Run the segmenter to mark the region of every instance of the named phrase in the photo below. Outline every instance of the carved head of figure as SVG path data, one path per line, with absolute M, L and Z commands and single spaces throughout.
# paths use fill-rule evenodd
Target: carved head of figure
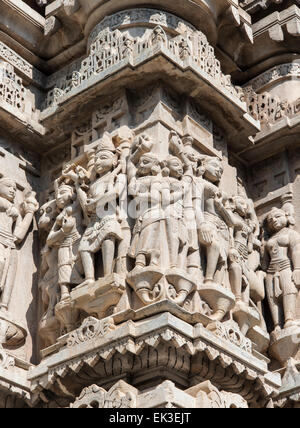
M 188 137 L 183 138 L 184 150 L 184 154 L 191 163 L 193 167 L 193 169 L 196 175 L 198 175 L 198 165 L 200 161 L 201 163 L 201 157 L 193 147 L 194 140 L 193 137 L 188 136 Z
M 143 177 L 153 175 L 153 176 L 158 175 L 161 170 L 160 162 L 156 154 L 151 153 L 147 153 L 143 155 L 142 155 L 137 166 L 138 174 L 139 176 Z
M 11 179 L 6 178 L 2 178 L 1 180 L 0 178 L 0 197 L 1 197 L 7 200 L 12 203 L 14 202 L 16 194 L 17 188 L 15 181 Z
M 113 170 L 117 166 L 118 158 L 115 152 L 116 152 L 114 144 L 108 139 L 103 139 L 99 145 L 97 150 L 95 154 L 95 162 L 94 166 L 95 172 L 99 175 L 103 175 Z
M 62 210 L 73 202 L 75 198 L 75 194 L 74 189 L 73 187 L 64 183 L 62 183 L 56 190 L 56 203 L 58 208 Z
M 180 159 L 174 156 L 170 156 L 166 159 L 165 164 L 167 169 L 169 173 L 168 175 L 171 177 L 178 179 L 180 179 L 183 175 L 184 172 L 183 165 Z
M 276 208 L 273 208 L 267 217 L 267 224 L 269 228 L 272 232 L 276 232 L 281 230 L 288 226 L 288 221 L 287 214 L 284 210 Z
M 205 179 L 215 184 L 219 183 L 222 177 L 224 170 L 224 168 L 220 159 L 216 157 L 212 157 L 206 156 L 203 161 L 203 165 L 205 169 L 204 176 Z
M 51 229 L 54 223 L 57 213 L 56 208 L 57 210 L 56 202 L 55 200 L 51 200 L 43 205 L 40 209 L 40 216 L 38 224 L 39 229 L 42 230 L 50 232 Z
M 233 201 L 234 211 L 238 213 L 241 217 L 246 218 L 249 213 L 250 208 L 248 199 L 240 195 L 233 198 L 232 197 Z

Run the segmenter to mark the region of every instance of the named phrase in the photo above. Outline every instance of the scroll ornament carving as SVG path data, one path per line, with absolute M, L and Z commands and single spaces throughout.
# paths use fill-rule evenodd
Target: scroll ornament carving
M 67 346 L 70 347 L 83 343 L 98 337 L 102 337 L 106 335 L 110 331 L 116 329 L 114 324 L 113 319 L 98 320 L 92 317 L 88 317 L 90 318 L 86 318 L 80 328 L 71 333 L 70 334 L 67 341 Z
M 71 406 L 71 408 L 136 408 L 137 390 L 123 381 L 120 381 L 107 392 L 102 388 L 98 387 L 97 385 L 93 385 L 83 390 L 77 400 Z

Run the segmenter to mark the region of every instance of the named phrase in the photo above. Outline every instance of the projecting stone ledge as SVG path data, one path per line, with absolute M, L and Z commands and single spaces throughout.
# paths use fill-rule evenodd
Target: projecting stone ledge
M 108 390 L 120 379 L 130 382 L 135 388 L 145 389 L 159 384 L 165 380 L 170 380 L 183 389 L 198 385 L 209 371 L 209 380 L 228 392 L 238 393 L 254 406 L 270 400 L 277 392 L 281 385 L 280 375 L 268 372 L 268 360 L 250 347 L 248 341 L 233 335 L 231 341 L 217 329 L 217 333 L 209 331 L 200 323 L 193 326 L 168 313 L 162 313 L 145 320 L 135 321 L 129 320 L 116 325 L 114 317 L 98 320 L 92 317 L 85 320 L 81 328 L 58 339 L 57 344 L 43 351 L 44 358 L 40 365 L 32 369 L 29 376 L 34 396 L 42 400 L 46 391 L 58 393 L 71 403 L 78 397 L 83 388 L 81 372 L 85 372 L 86 388 L 94 382 Z M 119 320 L 123 317 L 118 313 Z M 220 367 L 223 373 L 220 377 Z

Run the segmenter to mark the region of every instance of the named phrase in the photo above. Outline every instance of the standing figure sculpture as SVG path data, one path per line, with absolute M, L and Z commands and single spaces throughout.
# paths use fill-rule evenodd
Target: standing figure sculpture
M 228 196 L 220 190 L 220 183 L 223 173 L 223 168 L 222 161 L 216 157 L 205 156 L 198 160 L 198 167 L 194 164 L 194 174 L 196 171 L 196 176 L 194 177 L 193 198 L 199 246 L 205 250 L 203 267 L 204 275 L 203 283 L 199 288 L 200 297 L 209 305 L 212 311 L 210 318 L 213 321 L 221 321 L 224 317 L 234 307 L 235 298 L 230 289 L 228 277 L 228 258 L 230 246 L 230 228 L 233 226 L 232 221 L 232 214 L 228 207 Z
M 38 224 L 40 235 L 40 241 L 44 244 L 41 251 L 41 259 L 40 274 L 39 289 L 41 293 L 42 303 L 42 316 L 39 325 L 39 334 L 43 342 L 45 348 L 54 344 L 60 332 L 60 324 L 55 315 L 55 309 L 60 297 L 58 282 L 58 247 L 49 247 L 47 244 L 47 238 L 55 222 L 58 213 L 55 199 L 50 201 L 45 203 L 40 209 L 40 216 Z
M 21 243 L 24 239 L 31 225 L 35 213 L 39 207 L 38 203 L 35 198 L 35 194 L 30 191 L 25 194 L 24 200 L 19 209 L 16 205 L 16 197 L 17 187 L 15 181 L 7 178 L 2 178 L 0 181 L 0 284 L 1 300 L 0 307 L 7 311 L 13 289 L 17 263 L 15 259 L 16 255 L 16 245 Z
M 115 257 L 118 252 L 118 248 L 123 239 L 123 225 L 124 219 L 121 219 L 118 207 L 118 200 L 120 196 L 126 188 L 126 163 L 124 157 L 127 151 L 123 146 L 121 153 L 117 153 L 114 145 L 109 138 L 105 136 L 99 145 L 94 155 L 93 166 L 91 170 L 90 179 L 91 183 L 87 193 L 80 187 L 80 173 L 75 179 L 76 191 L 86 220 L 88 225 L 83 235 L 79 246 L 79 250 L 84 270 L 85 280 L 80 286 L 88 285 L 95 282 L 96 278 L 95 263 L 94 258 L 95 254 L 101 251 L 103 264 L 103 277 L 106 277 L 114 272 L 115 268 Z
M 198 236 L 200 242 L 206 249 L 206 268 L 204 282 L 206 284 L 223 284 L 229 250 L 230 241 L 229 226 L 231 226 L 231 219 L 225 204 L 227 200 L 227 196 L 220 191 L 219 186 L 223 173 L 223 166 L 220 158 L 206 157 L 203 162 L 204 172 L 201 191 L 203 191 L 202 202 L 204 213 L 203 215 L 202 207 L 197 206 Z M 199 223 L 202 216 L 202 221 L 199 225 Z
M 197 244 L 192 238 L 191 224 L 186 223 L 185 212 L 188 206 L 192 207 L 191 186 L 193 179 L 192 165 L 184 154 L 184 147 L 180 138 L 176 133 L 171 132 L 169 143 L 170 151 L 175 154 L 168 156 L 164 162 L 166 167 L 165 169 L 168 173 L 165 181 L 168 185 L 162 193 L 162 200 L 166 218 L 166 224 L 167 238 L 169 250 L 169 266 L 171 269 L 178 268 L 186 271 L 188 257 L 191 252 L 197 251 Z
M 264 299 L 264 282 L 260 274 L 255 272 L 255 267 L 249 260 L 249 256 L 253 253 L 254 249 L 261 246 L 260 242 L 257 238 L 257 222 L 250 205 L 250 201 L 244 196 L 238 195 L 232 199 L 232 224 L 233 242 L 229 254 L 229 274 L 231 287 L 236 299 L 236 304 L 243 302 L 248 307 L 250 303 L 251 293 L 261 296 L 260 300 Z
M 61 292 L 61 302 L 70 298 L 70 287 L 82 283 L 82 270 L 78 252 L 78 248 L 82 233 L 82 217 L 80 204 L 78 202 L 74 187 L 66 183 L 63 178 L 55 181 L 56 204 L 59 211 L 58 215 L 52 229 L 49 234 L 47 241 L 48 247 L 58 247 L 58 282 Z M 64 170 L 63 175 L 68 174 Z
M 165 220 L 163 211 L 161 205 L 161 194 L 163 178 L 161 173 L 162 171 L 161 164 L 156 154 L 150 152 L 142 139 L 136 151 L 141 153 L 139 158 L 135 151 L 131 159 L 130 172 L 135 171 L 129 182 L 129 194 L 135 198 L 135 203 L 139 210 L 140 215 L 137 219 L 133 233 L 133 238 L 130 250 L 130 255 L 135 261 L 135 269 L 140 270 L 147 266 L 161 266 L 163 254 L 161 250 L 161 242 L 160 237 L 165 235 Z M 133 156 L 137 161 L 137 165 L 133 167 Z
M 289 214 L 282 209 L 273 208 L 267 217 L 267 225 L 271 235 L 266 244 L 266 251 L 269 258 L 269 262 L 266 279 L 266 288 L 268 300 L 274 324 L 275 331 L 279 331 L 283 328 L 288 328 L 297 324 L 296 307 L 298 292 L 300 285 L 300 234 L 289 227 Z

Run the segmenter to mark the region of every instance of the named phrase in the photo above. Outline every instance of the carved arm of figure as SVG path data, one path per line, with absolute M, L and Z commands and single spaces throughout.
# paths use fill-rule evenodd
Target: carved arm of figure
M 132 180 L 136 176 L 137 170 L 136 166 L 138 163 L 142 155 L 151 152 L 152 146 L 153 148 L 153 143 L 149 137 L 147 135 L 143 134 L 144 135 L 140 136 L 136 144 L 136 147 L 132 154 L 128 158 L 127 165 L 128 179 L 130 184 Z M 124 151 L 126 155 L 126 151 L 124 150 Z
M 83 211 L 85 219 L 87 222 L 88 214 L 87 206 L 88 204 L 88 197 L 86 192 L 82 189 L 81 185 L 81 181 L 84 177 L 88 177 L 89 173 L 84 168 L 80 166 L 70 165 L 68 168 L 63 171 L 62 176 L 63 179 L 70 179 L 75 185 L 78 200 Z M 55 181 L 55 186 L 57 186 L 59 182 Z M 75 171 L 74 169 L 75 166 Z
M 290 232 L 290 253 L 293 264 L 293 275 L 292 277 L 295 284 L 299 289 L 300 285 L 300 235 L 296 231 L 292 230 Z
M 28 231 L 33 219 L 34 214 L 38 211 L 39 205 L 35 197 L 35 193 L 30 191 L 25 196 L 25 200 L 22 205 L 25 215 L 23 219 L 20 215 L 17 218 L 14 233 L 15 238 L 17 243 L 21 243 L 24 239 Z
M 229 228 L 237 229 L 240 230 L 244 227 L 242 223 L 238 218 L 232 211 L 230 208 L 225 205 L 228 199 L 227 195 L 224 193 L 219 192 L 221 193 L 215 199 L 214 203 L 217 210 Z
M 86 205 L 87 209 L 91 209 L 96 208 L 96 207 L 99 202 L 103 206 L 107 205 L 105 204 L 116 202 L 119 197 L 124 190 L 126 186 L 126 181 L 122 175 L 120 175 L 117 179 L 112 189 L 108 192 L 98 196 L 96 199 L 88 199 Z
M 47 245 L 50 247 L 60 243 L 61 242 L 65 239 L 65 236 L 72 232 L 73 229 L 76 224 L 76 220 L 74 216 L 72 215 L 73 213 L 72 208 L 68 208 L 65 213 L 61 214 L 57 217 L 56 221 L 52 229 L 49 234 L 47 241 Z

